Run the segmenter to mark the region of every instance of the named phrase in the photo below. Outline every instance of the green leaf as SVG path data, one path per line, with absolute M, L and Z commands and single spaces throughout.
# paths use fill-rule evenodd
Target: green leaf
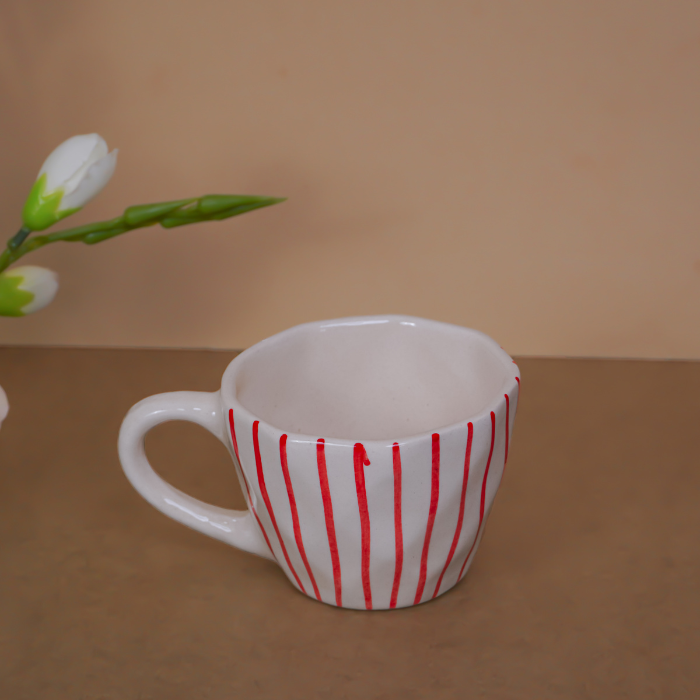
M 200 199 L 197 208 L 202 214 L 209 215 L 239 206 L 249 204 L 255 202 L 268 201 L 272 198 L 259 196 L 241 195 L 206 195 Z
M 123 215 L 107 221 L 93 223 L 71 229 L 65 231 L 47 235 L 47 242 L 52 242 L 57 240 L 74 241 L 79 241 L 83 240 L 84 236 L 93 233 L 111 230 L 118 226 L 123 225 Z
M 162 227 L 167 229 L 199 222 L 207 221 L 200 216 L 188 217 L 183 215 L 181 216 L 174 216 L 163 219 L 160 223 Z
M 83 242 L 89 245 L 95 244 L 131 230 L 131 227 L 124 225 L 123 226 L 119 226 L 109 230 L 90 233 L 81 238 Z
M 156 223 L 161 219 L 171 213 L 187 205 L 197 201 L 195 198 L 174 201 L 133 206 L 126 209 L 124 213 L 124 219 L 129 226 L 133 228 L 143 226 L 149 222 Z
M 269 206 L 281 200 L 270 201 L 269 199 L 266 201 L 260 202 L 253 202 L 233 207 L 224 211 L 218 212 L 210 217 L 211 220 L 221 220 L 263 207 Z

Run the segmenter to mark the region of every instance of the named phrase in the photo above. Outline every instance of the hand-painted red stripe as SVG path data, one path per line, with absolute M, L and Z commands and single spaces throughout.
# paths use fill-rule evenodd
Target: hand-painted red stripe
M 286 447 L 288 436 L 284 433 L 280 438 L 279 446 L 280 448 L 280 459 L 291 510 L 295 539 L 299 552 L 308 574 L 313 587 L 317 600 L 321 601 L 320 593 L 311 568 L 307 558 L 303 542 L 295 497 L 291 480 L 288 468 L 288 463 Z
M 395 564 L 395 571 L 390 603 L 390 608 L 395 608 L 396 606 L 402 571 L 403 559 L 402 509 L 402 475 L 401 466 L 400 447 L 398 443 L 394 443 L 392 448 L 393 454 L 394 496 L 395 551 L 396 549 Z
M 457 580 L 460 581 L 467 563 L 477 542 L 482 523 L 485 510 L 485 496 L 488 474 L 493 453 L 495 438 L 495 414 L 492 410 L 490 414 L 491 420 L 491 442 L 489 455 L 482 482 L 481 497 L 479 522 L 473 543 L 462 566 Z
M 370 575 L 370 523 L 364 472 L 364 467 L 370 464 L 365 448 L 361 443 L 356 443 L 354 447 L 354 471 L 361 527 L 361 573 L 366 609 L 372 610 L 372 597 Z
M 342 586 L 341 571 L 335 529 L 332 503 L 329 486 L 325 455 L 325 440 L 321 437 L 317 442 L 317 460 L 320 486 L 322 495 L 325 519 L 333 572 L 335 591 L 336 604 L 340 607 L 342 606 Z
M 235 430 L 235 426 L 233 409 L 229 409 L 229 418 L 230 430 L 235 453 L 246 490 L 248 504 L 258 524 L 270 551 L 275 559 L 276 559 L 268 537 L 262 523 L 259 518 L 255 508 L 251 497 L 249 485 L 240 460 Z
M 468 434 L 466 447 L 462 488 L 460 502 L 460 507 L 456 529 L 450 550 L 445 564 L 439 578 L 432 597 L 435 598 L 438 594 L 443 578 L 453 558 L 460 536 L 463 523 L 465 508 L 465 500 L 468 483 L 473 435 L 473 422 L 468 422 Z
M 229 421 L 232 440 L 233 445 L 236 457 L 240 465 L 240 460 L 235 430 L 234 416 L 233 409 L 229 409 Z
M 280 533 L 266 486 L 261 457 L 259 443 L 259 421 L 254 421 L 252 431 L 257 472 L 259 487 L 274 529 L 287 564 L 302 592 L 306 593 L 305 589 L 294 568 L 291 562 L 283 539 Z
M 423 594 L 427 572 L 427 564 L 430 542 L 438 505 L 439 495 L 440 444 L 440 437 L 438 433 L 432 434 L 432 458 L 431 481 L 431 494 L 429 514 L 421 559 L 420 574 L 414 604 L 420 603 Z

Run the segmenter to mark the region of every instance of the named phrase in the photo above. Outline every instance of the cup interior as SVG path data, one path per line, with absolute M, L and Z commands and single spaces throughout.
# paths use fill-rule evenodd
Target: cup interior
M 514 371 L 510 358 L 494 341 L 477 331 L 418 318 L 388 316 L 320 322 L 296 327 L 265 340 L 242 353 L 229 365 L 222 387 L 224 398 L 232 398 L 259 419 L 287 433 L 348 440 L 396 440 L 432 431 L 473 418 L 504 394 L 513 381 Z

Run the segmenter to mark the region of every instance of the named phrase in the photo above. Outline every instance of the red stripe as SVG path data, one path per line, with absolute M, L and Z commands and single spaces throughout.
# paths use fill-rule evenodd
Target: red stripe
M 240 459 L 238 449 L 237 441 L 235 431 L 234 416 L 233 409 L 229 409 L 229 420 L 232 439 L 233 444 L 236 457 L 240 465 Z
M 280 438 L 280 460 L 288 495 L 293 523 L 295 538 L 299 552 L 313 586 L 315 595 L 317 600 L 321 601 L 320 594 L 314 576 L 307 558 L 302 538 L 296 502 L 292 484 L 288 468 L 288 463 L 286 447 L 288 435 L 284 433 Z
M 393 443 L 394 499 L 395 549 L 396 547 L 395 571 L 390 604 L 390 608 L 395 608 L 396 606 L 402 571 L 403 557 L 402 511 L 401 513 L 402 499 L 402 480 L 400 448 L 398 443 Z
M 275 559 L 274 551 L 272 549 L 271 544 L 262 523 L 259 518 L 252 501 L 248 482 L 242 467 L 239 455 L 235 429 L 233 409 L 229 409 L 229 416 L 230 430 L 234 449 L 246 490 L 248 499 L 248 504 L 258 524 L 270 551 Z
M 364 467 L 370 464 L 365 448 L 361 443 L 356 443 L 354 447 L 354 471 L 361 527 L 361 573 L 366 609 L 372 610 L 372 599 L 370 575 L 370 524 L 366 490 L 364 472 Z
M 322 495 L 325 519 L 333 571 L 336 603 L 340 608 L 342 605 L 342 588 L 341 571 L 334 522 L 332 502 L 329 487 L 325 455 L 325 442 L 323 438 L 317 440 L 317 460 L 320 486 Z
M 473 425 L 470 421 L 468 424 L 468 435 L 465 456 L 464 470 L 459 513 L 454 538 L 444 567 L 438 581 L 432 597 L 435 598 L 438 594 L 444 575 L 454 555 L 458 543 L 462 528 L 465 508 L 465 500 L 469 476 L 470 461 L 473 437 Z
M 279 530 L 266 486 L 265 481 L 259 445 L 259 439 L 258 435 L 259 427 L 259 421 L 254 421 L 252 430 L 258 481 L 262 496 L 282 550 L 287 564 L 302 592 L 306 593 L 305 589 L 294 568 L 291 562 L 285 545 Z
M 432 434 L 432 458 L 431 481 L 431 494 L 429 514 L 421 560 L 420 574 L 414 604 L 418 604 L 421 600 L 425 584 L 427 572 L 427 564 L 430 542 L 436 514 L 439 496 L 440 443 L 440 437 L 438 433 Z
M 485 508 L 485 494 L 488 474 L 493 453 L 495 437 L 495 414 L 492 410 L 490 414 L 491 418 L 491 443 L 489 455 L 482 483 L 480 510 L 479 524 L 472 545 L 462 566 L 458 578 L 458 582 L 462 576 L 467 563 L 477 541 L 482 524 Z

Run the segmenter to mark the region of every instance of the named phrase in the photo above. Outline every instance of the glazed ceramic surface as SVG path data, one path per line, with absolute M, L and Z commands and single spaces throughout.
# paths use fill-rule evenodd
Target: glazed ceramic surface
M 520 385 L 518 367 L 499 345 L 479 331 L 412 317 L 382 316 L 333 320 L 300 325 L 263 341 L 235 357 L 224 373 L 220 392 L 176 392 L 149 397 L 132 408 L 123 422 L 119 440 L 120 457 L 126 475 L 140 494 L 165 514 L 201 532 L 278 563 L 296 588 L 319 601 L 348 608 L 385 609 L 420 604 L 450 589 L 464 576 L 474 557 L 507 460 Z M 208 505 L 173 488 L 152 471 L 144 452 L 144 435 L 156 424 L 171 420 L 190 420 L 206 427 L 229 448 L 250 510 L 232 511 Z
M 9 410 L 9 406 L 6 395 L 2 387 L 0 385 L 0 427 L 6 417 Z

